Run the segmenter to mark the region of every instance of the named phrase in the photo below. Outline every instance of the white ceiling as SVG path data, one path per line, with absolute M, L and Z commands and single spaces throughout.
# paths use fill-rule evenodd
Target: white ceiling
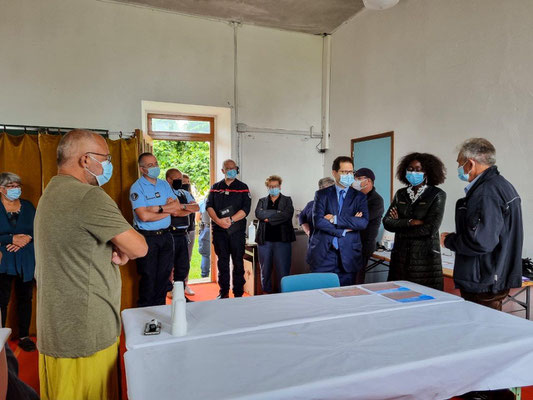
M 238 22 L 269 27 L 286 30 L 315 34 L 331 33 L 344 22 L 349 19 L 363 8 L 362 0 L 114 0 L 118 2 L 133 4 L 185 14 Z

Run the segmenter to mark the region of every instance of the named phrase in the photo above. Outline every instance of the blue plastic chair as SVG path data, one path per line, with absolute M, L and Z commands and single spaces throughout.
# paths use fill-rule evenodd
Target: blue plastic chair
M 337 274 L 333 273 L 309 273 L 305 274 L 293 275 L 283 277 L 281 281 L 281 293 L 310 290 L 328 288 L 339 287 L 340 283 Z

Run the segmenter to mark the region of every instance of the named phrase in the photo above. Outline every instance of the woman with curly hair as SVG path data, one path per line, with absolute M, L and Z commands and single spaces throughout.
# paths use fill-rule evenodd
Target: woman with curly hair
M 391 204 L 383 220 L 385 229 L 395 233 L 394 246 L 392 250 L 388 280 L 406 280 L 437 289 L 443 290 L 443 281 L 439 234 L 439 230 L 443 217 L 445 207 L 446 195 L 444 191 L 436 187 L 444 182 L 446 174 L 446 168 L 440 159 L 433 155 L 425 153 L 411 153 L 402 158 L 397 169 L 396 178 L 408 186 L 397 191 Z

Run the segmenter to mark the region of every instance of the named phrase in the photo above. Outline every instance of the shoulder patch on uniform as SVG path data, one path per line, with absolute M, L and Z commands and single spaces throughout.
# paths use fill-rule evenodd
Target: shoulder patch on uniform
M 139 197 L 137 193 L 133 192 L 135 193 L 130 194 L 132 195 L 130 196 L 132 201 L 136 201 L 138 198 Z

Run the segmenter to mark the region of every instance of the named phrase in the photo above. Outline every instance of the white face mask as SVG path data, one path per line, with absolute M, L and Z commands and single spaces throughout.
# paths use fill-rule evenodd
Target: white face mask
M 352 185 L 353 189 L 360 191 L 366 188 L 367 186 L 367 178 L 360 180 L 356 179 L 353 183 Z M 362 184 L 365 183 L 364 185 Z
M 362 182 L 359 180 L 355 180 L 352 184 L 352 188 L 356 190 L 361 191 L 362 189 Z

